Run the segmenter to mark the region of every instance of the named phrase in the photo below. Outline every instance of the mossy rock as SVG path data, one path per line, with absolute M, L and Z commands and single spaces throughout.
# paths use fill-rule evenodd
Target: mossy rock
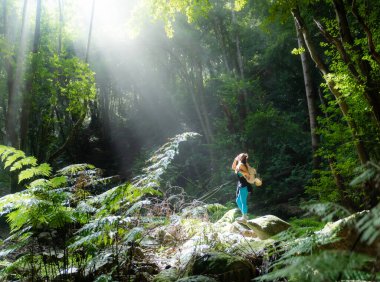
M 380 237 L 378 237 L 370 244 L 357 239 L 361 236 L 358 231 L 357 227 L 357 223 L 370 213 L 368 210 L 363 210 L 365 211 L 358 212 L 347 217 L 334 222 L 330 222 L 326 224 L 322 230 L 315 232 L 318 242 L 320 246 L 319 248 L 323 250 L 337 250 L 350 251 L 354 250 L 356 252 L 364 254 L 371 257 L 376 257 L 380 252 Z M 380 271 L 380 266 L 377 266 L 376 270 L 379 269 Z
M 217 280 L 213 278 L 202 275 L 196 275 L 194 276 L 190 276 L 182 278 L 176 281 L 177 282 L 217 282 Z
M 209 253 L 202 255 L 197 255 L 194 257 L 193 262 L 190 266 L 188 270 L 188 275 L 206 275 L 216 277 L 218 281 L 225 282 L 249 282 L 254 277 L 254 273 L 253 268 L 250 262 L 241 257 L 237 256 L 232 256 L 227 254 L 221 253 Z
M 222 218 L 221 218 L 215 223 L 230 223 L 234 222 L 235 219 L 238 215 L 239 210 L 236 208 L 228 211 L 224 214 Z
M 290 224 L 277 217 L 273 215 L 268 215 L 249 220 L 248 221 L 246 225 L 255 232 L 260 239 L 264 240 L 269 238 L 283 231 L 287 230 L 290 226 Z
M 153 282 L 176 282 L 179 277 L 179 273 L 177 269 L 175 268 L 170 268 L 162 271 L 154 277 Z

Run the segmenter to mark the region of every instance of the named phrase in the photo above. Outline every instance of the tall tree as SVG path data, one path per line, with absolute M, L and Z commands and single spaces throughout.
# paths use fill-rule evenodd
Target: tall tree
M 308 56 L 306 52 L 305 52 L 307 48 L 301 31 L 298 29 L 300 28 L 295 21 L 296 30 L 298 45 L 300 52 L 305 88 L 306 97 L 308 109 L 310 129 L 311 139 L 311 143 L 313 158 L 313 168 L 316 169 L 320 167 L 320 158 L 316 155 L 319 144 L 319 137 L 317 133 L 318 124 L 317 123 L 317 110 L 316 97 L 317 97 L 312 77 L 311 69 Z
M 311 57 L 320 71 L 324 77 L 329 88 L 332 94 L 334 95 L 343 115 L 345 118 L 351 130 L 357 153 L 361 163 L 366 164 L 369 160 L 369 156 L 362 139 L 359 134 L 359 129 L 356 122 L 350 115 L 349 110 L 349 106 L 345 100 L 345 98 L 337 87 L 335 82 L 328 78 L 330 72 L 323 60 L 316 49 L 312 41 L 307 28 L 301 15 L 298 6 L 291 11 L 298 28 L 302 34 L 309 53 Z
M 29 70 L 29 75 L 26 82 L 24 95 L 23 96 L 20 121 L 20 145 L 21 149 L 27 152 L 30 151 L 30 146 L 28 143 L 28 139 L 29 121 L 30 117 L 33 98 L 33 86 L 35 82 L 34 80 L 37 70 L 38 53 L 40 45 L 41 35 L 41 0 L 37 0 L 36 7 L 35 29 L 34 34 L 32 53 L 32 60 L 31 65 Z

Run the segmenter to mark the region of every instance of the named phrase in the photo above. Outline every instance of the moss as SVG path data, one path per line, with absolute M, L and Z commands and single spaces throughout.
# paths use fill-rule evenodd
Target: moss
M 171 269 L 166 269 L 162 271 L 154 277 L 153 282 L 175 282 L 179 278 L 179 274 L 177 269 L 175 268 L 169 268 Z
M 290 224 L 296 232 L 298 236 L 301 236 L 307 233 L 308 233 L 320 230 L 324 227 L 325 224 L 316 218 L 312 217 L 307 217 L 309 218 L 292 218 L 290 222 Z
M 238 256 L 233 256 L 222 253 L 207 253 L 209 254 L 195 256 L 193 263 L 189 269 L 188 272 L 189 275 L 205 275 L 216 276 L 218 279 L 218 281 L 229 281 L 246 282 L 250 281 L 253 277 L 253 268 L 251 264 L 246 260 Z

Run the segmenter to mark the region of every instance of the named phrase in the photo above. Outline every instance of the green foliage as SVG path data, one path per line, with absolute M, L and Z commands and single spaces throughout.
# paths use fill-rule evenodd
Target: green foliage
M 24 152 L 20 151 L 8 146 L 0 145 L 0 152 L 1 160 L 4 164 L 4 168 L 9 168 L 10 171 L 14 171 L 19 170 L 19 180 L 18 178 L 19 183 L 25 180 L 29 180 L 38 176 L 42 176 L 49 177 L 51 174 L 51 168 L 49 164 L 45 163 L 38 165 L 37 164 L 36 158 L 32 157 L 26 157 Z
M 316 215 L 320 217 L 324 222 L 329 222 L 346 217 L 347 217 L 351 214 L 349 210 L 348 210 L 344 207 L 338 204 L 329 202 L 325 203 L 317 203 L 310 202 L 303 205 L 303 209 L 308 211 L 308 214 Z
M 290 220 L 290 224 L 295 228 L 293 229 L 300 233 L 300 235 L 307 235 L 304 233 L 307 233 L 311 231 L 316 231 L 321 229 L 324 225 L 325 224 L 316 218 L 308 217 L 305 218 L 293 218 Z
M 339 245 L 341 240 L 347 240 L 347 238 L 342 238 L 336 237 L 342 227 L 348 225 L 355 229 L 356 226 L 361 237 L 362 242 L 370 244 L 379 236 L 379 232 L 375 230 L 379 227 L 377 218 L 378 214 L 378 206 L 369 212 L 363 212 L 364 215 L 356 222 L 356 217 L 348 216 L 347 210 L 335 204 L 309 204 L 310 211 L 315 213 L 327 220 L 331 221 L 333 217 L 336 219 L 339 215 L 346 218 L 338 224 L 326 224 L 323 229 L 320 221 L 308 218 L 294 220 L 290 229 L 275 236 L 276 241 L 268 255 L 276 259 L 271 264 L 268 273 L 256 279 L 258 281 L 275 281 L 285 278 L 290 281 L 329 281 L 352 280 L 372 280 L 376 275 L 369 266 L 376 264 L 375 259 L 366 255 L 350 250 L 338 249 L 334 248 L 335 244 Z
M 291 281 L 311 281 L 315 282 L 320 281 L 337 281 L 342 279 L 347 280 L 366 280 L 371 279 L 371 275 L 361 270 L 368 262 L 372 262 L 373 260 L 363 255 L 339 251 L 323 251 L 307 256 L 303 256 L 301 255 L 288 258 L 283 260 L 274 266 L 277 270 L 261 277 L 256 281 L 274 281 L 277 279 L 287 277 Z
M 206 0 L 195 1 L 191 0 L 182 1 L 180 0 L 175 0 L 165 1 L 159 0 L 161 1 L 149 1 L 147 2 L 150 7 L 152 14 L 154 18 L 163 20 L 165 24 L 165 29 L 168 36 L 172 37 L 174 33 L 173 26 L 175 19 L 176 13 L 180 12 L 186 16 L 189 22 L 193 22 L 201 17 L 205 17 L 209 11 L 211 7 L 210 1 Z
M 377 205 L 377 206 L 373 208 L 358 221 L 357 226 L 358 229 L 361 235 L 361 241 L 369 245 L 374 244 L 372 243 L 376 241 L 374 240 L 379 240 L 380 236 L 380 204 Z
M 6 214 L 12 232 L 5 245 L 0 251 L 0 259 L 9 259 L 0 270 L 0 279 L 7 279 L 12 276 L 21 279 L 29 277 L 49 277 L 53 279 L 59 279 L 59 273 L 67 272 L 70 267 L 78 268 L 85 277 L 101 276 L 97 280 L 102 281 L 121 274 L 120 269 L 127 272 L 132 265 L 134 244 L 143 238 L 146 232 L 140 221 L 146 207 L 152 203 L 146 197 L 160 195 L 157 189 L 160 179 L 178 151 L 179 144 L 198 135 L 194 133 L 184 133 L 176 136 L 163 146 L 149 159 L 147 168 L 143 170 L 144 174 L 135 178 L 133 184 L 125 183 L 112 188 L 98 195 L 85 190 L 94 185 L 109 185 L 108 178 L 101 178 L 101 171 L 88 164 L 82 164 L 70 165 L 59 170 L 53 176 L 49 165 L 43 166 L 35 163 L 24 165 L 18 172 L 27 190 L 0 198 L 0 215 Z M 19 158 L 27 158 L 24 154 L 9 147 L 3 146 L 1 153 L 4 163 L 16 153 Z M 15 253 L 19 253 L 19 258 L 15 260 L 10 259 Z M 32 178 L 43 175 L 47 178 L 36 179 Z M 101 272 L 103 276 L 97 275 Z

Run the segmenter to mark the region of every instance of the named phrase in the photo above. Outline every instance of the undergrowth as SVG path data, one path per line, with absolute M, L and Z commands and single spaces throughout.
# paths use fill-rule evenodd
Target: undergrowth
M 147 231 L 144 227 L 144 223 L 150 221 L 144 214 L 144 208 L 151 204 L 152 199 L 160 195 L 160 179 L 178 151 L 179 144 L 198 135 L 194 133 L 185 133 L 176 136 L 156 151 L 148 161 L 143 173 L 129 182 L 117 184 L 118 177 L 102 177 L 102 171 L 89 164 L 74 164 L 54 172 L 48 163 L 39 164 L 35 158 L 27 156 L 21 151 L 5 146 L 0 146 L 0 154 L 4 169 L 18 174 L 18 181 L 25 189 L 21 192 L 0 197 L 0 215 L 6 216 L 11 229 L 11 235 L 1 244 L 0 255 L 0 280 L 6 281 L 17 280 L 40 281 L 44 280 L 67 281 L 75 280 L 86 281 L 107 281 L 112 278 L 118 280 L 139 279 L 136 270 L 136 262 L 141 261 L 142 257 L 137 244 Z

